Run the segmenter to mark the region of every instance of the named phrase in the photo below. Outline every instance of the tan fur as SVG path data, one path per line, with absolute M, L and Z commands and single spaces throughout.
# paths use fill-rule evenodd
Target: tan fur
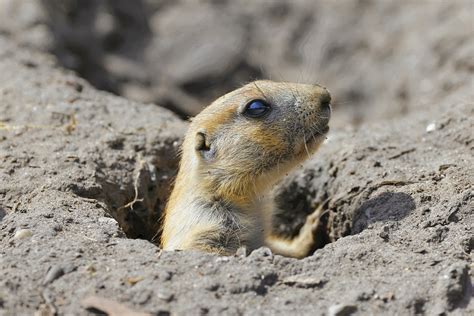
M 219 98 L 192 120 L 182 147 L 182 156 L 176 182 L 165 211 L 161 244 L 165 250 L 180 249 L 194 249 L 226 255 L 231 254 L 241 246 L 247 246 L 250 250 L 267 244 L 275 253 L 298 258 L 306 256 L 314 244 L 314 231 L 318 224 L 320 210 L 309 216 L 299 235 L 292 240 L 284 240 L 273 235 L 271 223 L 274 206 L 269 191 L 284 176 L 315 152 L 324 139 L 330 114 L 329 104 L 330 96 L 326 89 L 319 86 L 267 81 L 258 81 L 246 85 Z M 273 109 L 266 117 L 257 119 L 245 117 L 242 113 L 249 102 L 256 99 L 265 100 Z

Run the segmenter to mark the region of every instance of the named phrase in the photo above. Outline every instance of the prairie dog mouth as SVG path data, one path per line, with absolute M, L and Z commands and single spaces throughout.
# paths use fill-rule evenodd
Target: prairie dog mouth
M 323 137 L 328 133 L 330 128 L 329 125 L 325 125 L 325 126 L 314 130 L 312 133 L 307 133 L 306 136 L 306 143 L 308 143 L 312 142 L 316 139 Z
M 304 142 L 305 146 L 319 145 L 326 137 L 327 134 L 329 130 L 329 126 L 327 125 L 310 134 L 306 134 L 304 137 Z
M 328 133 L 330 128 L 329 125 L 326 125 L 321 131 L 322 135 L 324 135 Z

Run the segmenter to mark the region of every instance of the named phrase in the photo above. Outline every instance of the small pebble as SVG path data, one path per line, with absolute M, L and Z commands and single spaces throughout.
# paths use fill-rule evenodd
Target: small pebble
M 219 257 L 215 259 L 216 263 L 225 262 L 229 262 L 230 260 L 230 258 L 228 257 Z
M 235 254 L 235 256 L 240 257 L 247 257 L 249 253 L 247 247 L 245 246 L 241 246 L 243 247 L 239 247 Z
M 13 239 L 17 240 L 24 239 L 31 237 L 33 234 L 31 230 L 27 229 L 21 229 L 17 231 L 14 236 Z
M 331 316 L 346 316 L 351 315 L 357 311 L 357 306 L 348 304 L 337 304 L 329 307 L 328 311 L 328 315 Z
M 158 275 L 159 279 L 163 281 L 168 281 L 172 279 L 173 274 L 171 272 L 167 271 L 160 271 Z
M 173 300 L 174 299 L 174 295 L 171 291 L 164 289 L 162 289 L 158 291 L 157 296 L 160 299 L 164 301 L 169 302 Z
M 213 292 L 218 290 L 220 286 L 219 284 L 211 281 L 207 283 L 204 288 L 209 291 Z
M 390 230 L 388 226 L 384 226 L 382 231 L 379 234 L 379 235 L 384 241 L 388 241 L 389 239 L 389 230 Z
M 429 123 L 431 124 L 427 125 L 426 130 L 427 133 L 434 132 L 432 131 L 436 130 L 436 124 L 434 123 Z
M 134 301 L 139 304 L 144 304 L 148 302 L 152 296 L 152 292 L 148 290 L 144 290 L 137 293 L 134 298 Z
M 270 248 L 266 247 L 261 247 L 259 248 L 254 250 L 250 255 L 250 257 L 256 258 L 260 258 L 264 257 L 268 258 L 273 259 L 273 254 Z
M 309 288 L 322 287 L 329 281 L 325 279 L 317 277 L 313 277 L 309 275 L 295 275 L 286 278 L 281 281 L 285 284 L 301 288 Z

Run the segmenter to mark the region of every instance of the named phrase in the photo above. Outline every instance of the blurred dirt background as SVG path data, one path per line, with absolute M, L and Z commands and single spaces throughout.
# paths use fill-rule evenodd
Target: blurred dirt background
M 92 298 L 107 298 L 135 311 L 157 315 L 212 314 L 316 315 L 417 314 L 473 314 L 474 179 L 474 0 L 372 1 L 328 1 L 122 0 L 0 0 L 0 315 L 94 314 Z M 260 78 L 324 84 L 332 92 L 334 116 L 329 140 L 316 156 L 274 191 L 281 210 L 275 220 L 275 228 L 287 236 L 296 232 L 310 211 L 323 202 L 327 209 L 320 234 L 321 248 L 308 258 L 297 260 L 274 256 L 263 248 L 249 254 L 221 257 L 191 252 L 161 252 L 151 241 L 158 242 L 158 221 L 177 167 L 176 153 L 186 128 L 185 121 L 218 96 L 249 81 Z
M 0 30 L 22 44 L 54 53 L 62 65 L 75 71 L 98 88 L 142 102 L 153 102 L 172 109 L 183 117 L 194 115 L 215 98 L 244 83 L 257 78 L 268 78 L 280 81 L 317 82 L 329 87 L 335 98 L 336 126 L 344 126 L 348 121 L 357 125 L 382 118 L 400 117 L 421 106 L 429 107 L 434 100 L 447 97 L 472 80 L 472 47 L 468 35 L 472 28 L 472 1 L 448 1 L 436 0 L 406 1 L 401 4 L 395 1 L 311 1 L 305 0 L 235 1 L 215 0 L 211 1 L 123 0 L 42 0 L 1 0 Z

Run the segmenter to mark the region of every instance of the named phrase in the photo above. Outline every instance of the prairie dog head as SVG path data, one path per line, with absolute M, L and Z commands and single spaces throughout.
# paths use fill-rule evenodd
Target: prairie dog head
M 215 101 L 194 118 L 186 135 L 183 147 L 182 171 L 189 173 L 189 178 L 198 178 L 201 188 L 217 196 L 232 199 L 260 196 L 287 173 L 314 153 L 325 138 L 331 113 L 330 104 L 331 97 L 326 89 L 318 85 L 301 84 L 266 81 L 257 81 L 248 84 L 221 97 Z

